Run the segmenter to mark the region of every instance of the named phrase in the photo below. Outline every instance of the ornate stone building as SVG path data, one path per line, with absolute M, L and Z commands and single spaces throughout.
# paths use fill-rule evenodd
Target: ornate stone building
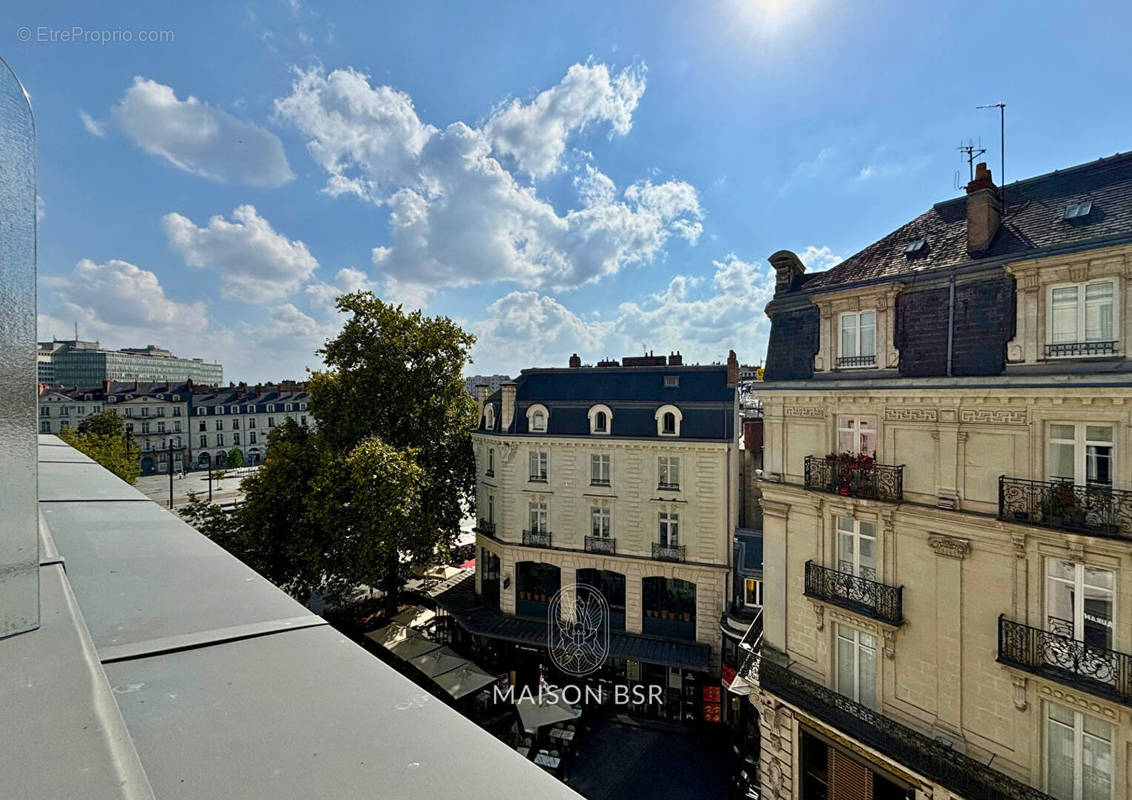
M 760 715 L 762 738 L 760 777 L 765 798 L 1058 798 L 1062 800 L 1128 800 L 1132 794 L 1132 448 L 1132 157 L 1123 155 L 1011 184 L 1002 193 L 982 164 L 963 198 L 946 201 L 823 274 L 806 272 L 795 255 L 782 251 L 772 257 L 778 276 L 766 377 L 760 391 L 765 416 L 763 645 L 761 658 L 750 658 L 741 671 Z

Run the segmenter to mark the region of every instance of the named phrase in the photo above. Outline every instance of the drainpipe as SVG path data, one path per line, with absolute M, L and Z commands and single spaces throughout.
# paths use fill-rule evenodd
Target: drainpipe
M 947 344 L 947 369 L 946 373 L 948 377 L 952 376 L 953 343 L 954 333 L 955 289 L 955 277 L 953 272 L 949 279 L 948 327 Z

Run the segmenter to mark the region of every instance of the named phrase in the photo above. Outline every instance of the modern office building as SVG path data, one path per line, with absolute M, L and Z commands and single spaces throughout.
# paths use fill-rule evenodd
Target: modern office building
M 808 273 L 793 252 L 772 255 L 777 277 L 765 381 L 758 389 L 765 416 L 763 510 L 764 602 L 762 655 L 741 667 L 761 722 L 761 789 L 763 798 L 1056 798 L 1060 800 L 1128 800 L 1132 793 L 1132 381 L 1132 155 L 1119 155 L 998 188 L 982 163 L 963 197 L 946 200 L 827 272 Z
M 663 356 L 628 358 L 584 368 L 576 355 L 568 368 L 529 369 L 494 393 L 478 387 L 479 425 L 473 436 L 477 467 L 478 551 L 475 591 L 478 607 L 461 607 L 453 614 L 464 631 L 501 655 L 497 663 L 518 673 L 519 683 L 532 682 L 551 667 L 546 657 L 548 610 L 560 588 L 584 583 L 604 596 L 610 617 L 609 655 L 600 674 L 611 680 L 664 687 L 664 702 L 638 711 L 681 721 L 719 715 L 720 617 L 732 593 L 732 537 L 738 523 L 738 448 L 737 363 L 733 354 L 728 365 L 688 366 Z M 574 610 L 567 602 L 561 613 L 568 619 Z
M 106 381 L 183 382 L 191 381 L 202 386 L 219 385 L 223 379 L 223 365 L 206 362 L 198 358 L 191 359 L 176 357 L 169 351 L 150 345 L 144 348 L 129 348 L 114 350 L 102 348 L 97 341 L 68 340 L 40 343 L 40 353 L 50 353 L 52 386 L 94 386 Z

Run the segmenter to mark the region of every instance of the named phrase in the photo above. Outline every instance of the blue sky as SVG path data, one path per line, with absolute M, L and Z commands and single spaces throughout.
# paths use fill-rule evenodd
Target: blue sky
M 319 363 L 313 352 L 338 326 L 331 299 L 342 289 L 358 288 L 459 320 L 480 338 L 469 373 L 518 372 L 522 367 L 564 364 L 572 351 L 587 359 L 680 349 L 690 361 L 721 361 L 733 347 L 745 363 L 763 359 L 768 325 L 762 310 L 772 288 L 765 257 L 781 248 L 794 249 L 813 270 L 834 264 L 942 199 L 954 196 L 960 140 L 980 137 L 998 177 L 998 116 L 975 105 L 1007 101 L 1007 180 L 1038 174 L 1129 148 L 1128 65 L 1124 38 L 1132 12 L 1126 5 L 919 3 L 706 0 L 698 3 L 318 3 L 259 0 L 249 3 L 141 4 L 29 3 L 6 14 L 3 54 L 29 89 L 39 125 L 40 247 L 40 336 L 69 336 L 77 320 L 82 335 L 116 347 L 151 343 L 225 363 L 227 379 L 296 378 Z M 167 31 L 159 42 L 138 41 L 146 31 Z M 59 40 L 78 27 L 80 41 Z M 103 43 L 89 31 L 112 31 Z

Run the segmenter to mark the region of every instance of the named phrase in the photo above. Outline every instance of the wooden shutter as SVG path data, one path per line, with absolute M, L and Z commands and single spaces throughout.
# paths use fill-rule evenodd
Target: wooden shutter
M 830 800 L 873 800 L 873 775 L 867 767 L 830 747 L 827 751 L 829 762 L 830 786 Z

